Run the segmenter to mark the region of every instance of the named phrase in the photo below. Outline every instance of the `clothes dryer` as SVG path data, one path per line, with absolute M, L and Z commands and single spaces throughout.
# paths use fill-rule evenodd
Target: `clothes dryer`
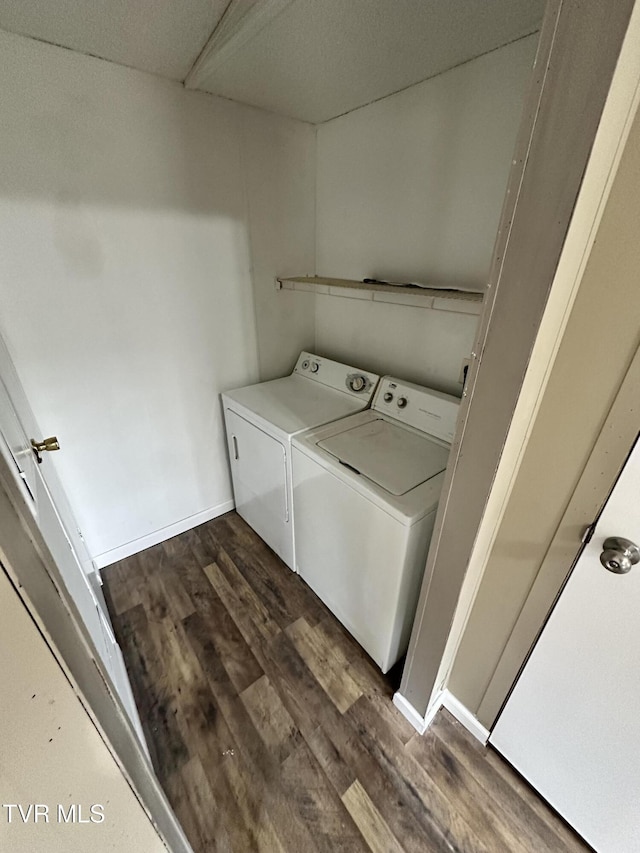
M 290 568 L 294 569 L 294 531 L 291 464 L 291 439 L 301 432 L 360 411 L 369 406 L 379 379 L 378 375 L 302 351 L 290 376 L 226 392 L 222 397 L 236 510 Z

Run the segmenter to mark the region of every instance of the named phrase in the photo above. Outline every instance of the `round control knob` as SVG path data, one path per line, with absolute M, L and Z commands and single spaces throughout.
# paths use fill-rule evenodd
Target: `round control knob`
M 386 392 L 383 397 L 384 401 L 388 403 L 392 401 L 393 399 L 393 394 L 390 392 Z
M 408 401 L 406 397 L 399 397 L 397 401 L 397 406 L 402 409 L 406 407 L 408 403 Z
M 318 362 L 312 362 L 310 368 L 312 373 L 317 373 L 319 369 L 320 366 Z
M 301 365 L 302 369 L 307 370 L 309 367 L 309 360 L 304 360 Z
M 351 389 L 356 392 L 359 392 L 365 389 L 366 385 L 366 381 L 365 376 L 357 375 L 352 377 L 349 384 Z

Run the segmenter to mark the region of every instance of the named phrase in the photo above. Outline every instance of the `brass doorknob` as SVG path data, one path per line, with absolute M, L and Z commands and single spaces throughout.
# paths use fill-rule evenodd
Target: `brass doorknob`
M 40 453 L 60 450 L 60 445 L 56 436 L 52 436 L 44 439 L 42 441 L 38 442 L 31 438 L 31 445 L 38 463 L 42 463 L 42 459 Z

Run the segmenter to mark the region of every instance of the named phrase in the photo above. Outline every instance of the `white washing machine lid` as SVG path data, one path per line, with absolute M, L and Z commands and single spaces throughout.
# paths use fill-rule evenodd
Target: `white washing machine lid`
M 401 496 L 445 470 L 449 454 L 449 449 L 424 436 L 381 418 L 376 418 L 363 424 L 357 425 L 319 441 L 318 446 L 326 451 L 339 461 L 395 496 Z
M 240 407 L 283 433 L 289 435 L 339 419 L 360 411 L 367 407 L 369 398 L 358 398 L 294 374 L 286 377 L 227 392 L 222 395 L 226 405 L 236 403 Z

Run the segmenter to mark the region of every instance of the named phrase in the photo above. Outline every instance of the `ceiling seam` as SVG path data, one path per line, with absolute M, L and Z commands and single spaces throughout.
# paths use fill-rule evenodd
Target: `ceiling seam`
M 208 34 L 199 52 L 183 78 L 180 82 L 185 89 L 186 87 L 185 82 L 189 77 L 205 52 L 206 52 L 211 40 L 220 27 L 227 16 L 231 7 L 233 4 L 233 0 L 229 0 L 229 1 L 222 15 Z
M 413 83 L 407 85 L 324 120 L 315 122 L 294 117 L 290 115 L 223 95 L 202 89 L 188 89 L 184 82 L 191 73 L 209 44 L 213 34 L 218 30 L 234 1 L 230 0 L 222 16 L 212 30 L 203 47 L 184 79 L 169 77 L 153 71 L 144 70 L 122 62 L 117 62 L 101 55 L 66 46 L 57 42 L 15 31 L 0 28 L 0 32 L 64 50 L 72 54 L 76 54 L 109 63 L 111 65 L 151 76 L 158 80 L 185 90 L 220 98 L 238 104 L 292 120 L 312 125 L 317 128 L 364 108 L 406 91 L 427 81 L 438 77 L 483 57 L 530 37 L 540 31 L 537 26 L 524 34 L 500 44 L 490 50 L 482 52 Z
M 272 115 L 287 120 L 309 125 L 313 127 L 318 127 L 314 123 L 270 110 L 264 107 L 237 100 L 224 95 L 209 92 L 199 89 L 186 89 L 183 82 L 179 79 L 165 76 L 155 72 L 145 70 L 106 58 L 97 54 L 79 50 L 55 42 L 21 33 L 0 28 L 0 32 L 10 37 L 15 37 L 60 49 L 71 54 L 85 57 L 106 63 L 112 66 L 151 77 L 158 81 L 174 88 L 200 96 L 211 98 L 215 98 Z
M 57 48 L 73 54 L 87 57 L 108 63 L 113 66 L 148 75 L 167 83 L 177 87 L 183 87 L 183 83 L 179 78 L 169 77 L 153 71 L 144 70 L 132 65 L 127 64 L 123 62 L 117 62 L 104 56 L 64 45 L 54 41 L 12 30 L 7 30 L 0 27 L 0 32 L 12 36 Z
M 229 19 L 243 0 L 230 0 L 218 24 L 211 33 L 200 53 L 183 80 L 185 88 L 197 89 L 198 76 L 202 77 L 202 70 L 207 71 L 207 67 L 211 68 L 210 58 L 214 65 L 221 54 L 232 45 L 242 38 L 244 32 L 244 44 L 248 44 L 267 26 L 279 17 L 295 0 L 251 0 L 251 6 L 235 22 L 231 22 L 226 40 L 224 36 L 221 44 L 215 45 L 215 37 L 219 30 L 223 30 Z M 236 44 L 230 55 L 234 55 L 241 46 Z M 255 22 L 258 21 L 258 28 L 253 31 Z M 222 63 L 226 62 L 231 57 L 227 57 Z M 191 82 L 194 77 L 196 84 Z
M 406 91 L 414 87 L 448 73 L 467 64 L 532 36 L 540 31 L 538 26 L 530 31 L 515 38 L 509 40 L 489 50 L 480 53 L 428 76 L 420 80 L 402 87 L 389 93 L 373 99 L 369 101 L 323 121 L 311 123 L 318 127 L 322 126 L 359 110 Z

